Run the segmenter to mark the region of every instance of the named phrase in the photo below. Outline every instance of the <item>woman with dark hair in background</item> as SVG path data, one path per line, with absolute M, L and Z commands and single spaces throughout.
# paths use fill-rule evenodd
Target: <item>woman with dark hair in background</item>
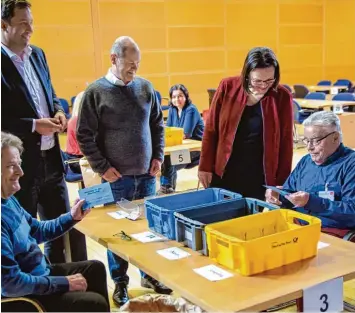
M 199 169 L 199 179 L 205 188 L 210 187 L 218 187 L 240 193 L 245 197 L 250 197 L 264 200 L 265 190 L 264 185 L 283 185 L 291 171 L 293 148 L 293 114 L 292 97 L 288 90 L 279 84 L 280 76 L 280 67 L 275 55 L 269 48 L 259 47 L 251 50 L 248 54 L 245 61 L 241 76 L 227 78 L 222 80 L 213 99 L 204 134 Z
M 187 88 L 183 84 L 178 84 L 171 87 L 169 92 L 170 100 L 170 105 L 166 127 L 178 127 L 184 129 L 184 139 L 202 140 L 204 128 L 204 124 L 199 112 L 195 105 L 192 104 Z M 160 177 L 161 187 L 159 193 L 171 193 L 175 191 L 176 187 L 177 171 L 186 167 L 191 168 L 199 164 L 200 152 L 196 151 L 190 153 L 191 157 L 191 163 L 175 166 L 171 165 L 170 156 L 165 156 L 161 171 L 161 179 Z

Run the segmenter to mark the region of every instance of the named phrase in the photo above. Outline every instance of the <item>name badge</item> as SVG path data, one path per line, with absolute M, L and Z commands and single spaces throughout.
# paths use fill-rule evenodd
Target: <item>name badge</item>
M 326 199 L 328 199 L 332 201 L 334 201 L 334 195 L 335 195 L 334 191 L 319 191 L 318 196 L 319 194 L 319 197 Z

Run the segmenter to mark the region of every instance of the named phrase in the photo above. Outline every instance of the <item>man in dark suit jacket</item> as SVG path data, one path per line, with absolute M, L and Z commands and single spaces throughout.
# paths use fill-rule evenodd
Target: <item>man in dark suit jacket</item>
M 24 144 L 24 153 L 22 157 L 24 174 L 20 181 L 22 189 L 16 196 L 24 208 L 36 219 L 38 211 L 41 220 L 53 219 L 70 210 L 67 188 L 64 179 L 64 170 L 57 133 L 65 130 L 67 123 L 65 114 L 56 95 L 52 85 L 48 67 L 44 53 L 40 48 L 28 44 L 33 31 L 33 21 L 29 2 L 25 0 L 4 0 L 2 4 L 1 31 L 2 38 L 1 57 L 1 81 L 2 95 L 1 100 L 2 130 L 20 137 Z M 52 263 L 65 263 L 63 238 L 45 244 L 45 253 Z M 73 229 L 70 237 L 72 244 L 72 254 L 73 262 L 86 259 L 85 237 Z

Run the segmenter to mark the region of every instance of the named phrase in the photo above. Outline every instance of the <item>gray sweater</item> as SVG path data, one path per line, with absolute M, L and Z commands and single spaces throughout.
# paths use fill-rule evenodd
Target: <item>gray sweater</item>
M 77 139 L 81 150 L 87 158 L 90 165 L 96 173 L 104 174 L 111 166 L 115 168 L 123 175 L 139 175 L 148 173 L 152 159 L 164 160 L 164 138 L 163 117 L 160 105 L 156 97 L 152 84 L 143 78 L 137 77 L 127 86 L 116 86 L 103 77 L 91 84 L 85 92 L 77 124 Z

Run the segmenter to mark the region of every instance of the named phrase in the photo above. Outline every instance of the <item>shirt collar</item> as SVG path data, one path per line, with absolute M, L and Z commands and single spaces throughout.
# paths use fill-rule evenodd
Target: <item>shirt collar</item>
M 320 165 L 320 166 L 324 166 L 329 164 L 335 161 L 342 156 L 343 156 L 345 150 L 345 146 L 341 143 L 337 150 L 331 155 L 329 156 L 325 162 Z
M 133 81 L 132 81 L 127 84 L 126 84 L 120 79 L 112 73 L 111 69 L 109 69 L 105 77 L 109 82 L 117 86 L 130 86 Z
M 27 46 L 24 50 L 22 54 L 22 58 L 15 53 L 11 50 L 5 45 L 2 43 L 1 45 L 2 47 L 8 55 L 9 56 L 11 60 L 20 60 L 22 61 L 29 58 L 32 53 L 32 48 L 29 46 Z

